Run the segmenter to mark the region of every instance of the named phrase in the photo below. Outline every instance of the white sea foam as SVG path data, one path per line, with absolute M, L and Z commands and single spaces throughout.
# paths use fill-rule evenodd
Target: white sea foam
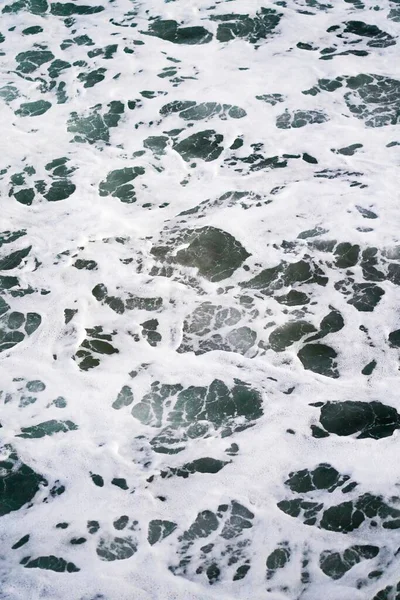
M 286 2 L 181 0 L 115 1 L 74 0 L 70 7 L 104 6 L 102 13 L 60 16 L 46 1 L 22 0 L 19 5 L 3 2 L 1 17 L 0 154 L 1 231 L 0 236 L 0 285 L 8 310 L 0 326 L 1 450 L 1 600 L 262 600 L 317 600 L 391 600 L 397 598 L 399 530 L 396 524 L 400 475 L 397 422 L 390 433 L 357 439 L 363 424 L 350 435 L 313 436 L 311 426 L 321 427 L 319 402 L 378 402 L 398 410 L 398 349 L 388 334 L 399 329 L 398 223 L 400 78 L 398 1 L 290 0 Z M 320 342 L 336 352 L 330 376 L 305 368 L 299 357 L 309 337 L 323 329 L 321 321 L 335 310 L 343 319 L 342 328 L 326 330 Z M 292 491 L 287 483 L 289 473 L 328 464 L 358 485 L 343 495 L 342 487 Z M 321 524 L 322 512 L 345 501 L 356 503 L 368 492 L 387 506 L 366 516 L 363 523 L 350 528 L 344 515 L 328 526 Z M 184 27 L 204 27 L 214 37 L 206 43 L 176 43 L 147 34 L 157 19 L 172 19 Z M 12 447 L 21 461 L 44 479 L 18 510 L 7 509 L 10 496 L 23 495 L 24 477 L 12 485 L 6 463 Z M 341 578 L 320 568 L 327 551 L 343 552 L 353 546 L 377 546 L 376 556 L 357 560 L 346 555 L 347 567 Z M 166 104 L 180 101 L 226 104 L 246 111 L 242 119 L 222 108 L 203 119 L 163 110 Z M 10 336 L 9 311 L 40 314 L 41 324 L 21 340 Z M 268 33 L 244 32 L 235 14 L 259 18 L 261 8 L 282 15 Z M 111 102 L 118 102 L 119 120 L 103 125 L 103 137 L 75 120 L 108 113 Z M 177 475 L 176 470 L 203 457 L 226 463 L 219 471 Z M 343 32 L 350 20 L 374 25 L 393 39 L 393 43 L 367 44 L 384 39 L 374 31 L 364 35 Z M 377 286 L 383 294 L 366 309 L 355 305 L 356 286 Z M 279 329 L 275 350 L 271 333 L 291 322 L 305 321 L 308 329 L 288 342 Z M 150 546 L 149 523 L 158 519 L 176 527 L 169 535 Z M 137 175 L 118 183 L 134 187 L 120 191 L 107 176 L 114 170 L 137 167 Z M 199 238 L 198 257 L 184 255 L 199 229 L 212 237 L 218 229 L 234 238 Z M 40 116 L 22 116 L 21 104 L 45 100 L 52 105 Z M 286 110 L 289 121 L 298 110 L 321 120 L 301 127 L 281 123 Z M 314 515 L 290 514 L 277 503 L 300 498 Z M 21 53 L 33 50 L 53 55 L 36 68 L 25 66 Z M 77 188 L 60 202 L 46 199 L 53 184 Z M 221 23 L 238 23 L 231 41 L 218 41 Z M 211 129 L 208 139 L 186 148 L 182 139 Z M 360 247 L 354 262 L 336 248 L 341 242 Z M 2 259 L 31 246 L 30 250 L 11 270 Z M 296 305 L 284 304 L 281 297 L 293 290 L 308 296 Z M 385 87 L 371 99 L 356 95 L 372 82 Z M 104 79 L 89 88 L 83 84 L 94 69 L 103 69 Z M 267 283 L 248 283 L 263 271 L 280 266 Z M 230 273 L 221 276 L 227 257 L 233 260 L 242 249 L 244 253 Z M 55 78 L 47 71 L 56 59 L 69 63 Z M 111 58 L 90 51 L 117 43 Z M 64 560 L 55 568 L 36 559 L 53 556 Z M 134 397 L 114 406 L 124 385 Z M 192 528 L 199 512 L 209 520 L 202 530 Z M 69 159 L 58 173 L 48 163 L 62 157 Z M 352 79 L 360 73 L 379 77 L 356 85 Z M 157 402 L 163 386 L 181 386 Z M 23 204 L 19 191 L 33 189 L 31 201 Z M 225 243 L 218 269 L 214 253 L 219 243 Z M 48 422 L 63 423 L 64 431 L 50 432 Z M 375 247 L 375 265 L 361 254 Z M 43 436 L 26 429 L 45 422 Z M 337 89 L 327 92 L 321 79 L 337 83 Z M 216 379 L 228 386 L 212 397 Z M 246 409 L 234 393 L 250 394 Z M 369 376 L 360 372 L 373 361 L 377 362 Z M 21 33 L 34 25 L 44 29 L 34 34 Z M 10 241 L 2 232 L 24 232 Z M 89 35 L 91 46 L 73 39 Z M 303 262 L 289 277 L 288 265 Z M 331 48 L 332 60 L 323 59 L 325 48 Z M 108 288 L 103 294 L 94 291 L 100 283 Z M 2 277 L 18 277 L 13 286 Z M 336 152 L 358 143 L 354 151 Z M 58 83 L 65 82 L 63 102 Z

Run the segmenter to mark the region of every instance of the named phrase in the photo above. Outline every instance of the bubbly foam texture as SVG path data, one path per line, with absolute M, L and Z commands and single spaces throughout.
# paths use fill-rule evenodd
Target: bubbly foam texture
M 1 598 L 5 600 L 199 600 L 262 599 L 395 600 L 399 594 L 400 467 L 394 452 L 400 423 L 398 391 L 400 250 L 398 216 L 400 81 L 398 0 L 288 0 L 280 2 L 245 1 L 121 0 L 54 2 L 47 0 L 9 0 L 1 7 L 0 174 L 2 213 L 0 240 L 0 430 Z

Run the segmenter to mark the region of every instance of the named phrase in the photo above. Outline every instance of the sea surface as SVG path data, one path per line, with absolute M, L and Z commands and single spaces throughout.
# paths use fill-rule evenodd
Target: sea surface
M 0 13 L 0 600 L 400 600 L 400 0 L 1 0 Z

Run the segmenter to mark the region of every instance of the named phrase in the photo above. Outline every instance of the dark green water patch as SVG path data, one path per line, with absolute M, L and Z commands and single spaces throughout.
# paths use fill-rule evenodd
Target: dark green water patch
M 228 462 L 215 459 L 210 457 L 200 458 L 185 464 L 181 467 L 173 468 L 171 467 L 164 471 L 161 471 L 161 478 L 169 478 L 175 476 L 187 479 L 190 475 L 197 473 L 208 474 L 214 474 L 219 472 L 225 465 L 229 464 Z
M 179 250 L 173 258 L 174 261 L 183 266 L 197 268 L 200 275 L 213 282 L 219 282 L 232 276 L 235 271 L 239 268 L 250 255 L 240 243 L 230 234 L 220 229 L 212 227 L 205 227 L 189 232 L 189 245 L 184 249 Z
M 46 13 L 48 9 L 48 4 L 47 0 L 18 0 L 10 4 L 5 5 L 3 9 L 2 8 L 2 13 L 7 14 L 16 14 L 20 11 L 27 10 L 25 11 L 29 12 L 34 15 L 42 15 Z
M 360 214 L 365 218 L 370 219 L 374 219 L 378 218 L 378 215 L 372 211 L 370 210 L 357 205 L 356 206 L 356 207 Z
M 307 344 L 299 351 L 297 355 L 306 370 L 310 370 L 318 374 L 333 378 L 338 378 L 339 374 L 336 361 L 337 353 L 333 348 L 323 344 Z
M 20 96 L 18 89 L 14 86 L 9 84 L 4 86 L 0 88 L 0 98 L 5 102 L 8 104 Z
M 17 311 L 11 311 L 10 307 L 2 297 L 0 297 L 0 353 L 12 348 L 24 340 L 26 336 L 29 336 L 34 333 L 41 323 L 41 316 L 36 313 L 29 313 L 25 314 Z M 13 287 L 14 283 L 15 282 L 11 282 Z
M 185 389 L 180 384 L 172 385 L 153 383 L 151 392 L 145 395 L 140 402 L 133 406 L 132 415 L 146 425 L 160 429 L 159 433 L 151 441 L 151 445 L 156 452 L 173 454 L 183 450 L 185 443 L 190 439 L 207 437 L 216 433 L 225 437 L 230 435 L 235 431 L 241 431 L 249 427 L 263 414 L 261 393 L 239 380 L 230 390 L 222 380 L 214 380 L 209 387 L 191 386 Z
M 81 570 L 72 562 L 68 562 L 64 559 L 51 555 L 49 556 L 42 556 L 35 559 L 26 558 L 21 561 L 25 568 L 35 568 L 54 571 L 58 573 L 73 573 Z
M 116 197 L 122 202 L 131 204 L 136 201 L 136 195 L 134 187 L 131 182 L 139 176 L 145 174 L 145 169 L 141 167 L 125 167 L 125 168 L 112 171 L 108 173 L 106 180 L 102 181 L 99 186 L 99 192 L 100 196 L 106 196 L 111 195 L 112 197 Z
M 343 402 L 328 402 L 321 407 L 320 421 L 325 430 L 340 436 L 345 436 L 357 434 L 358 439 L 368 438 L 379 439 L 393 435 L 394 431 L 400 428 L 400 417 L 395 408 L 386 405 L 375 401 L 370 402 L 348 401 Z
M 356 545 L 348 548 L 342 552 L 336 552 L 331 550 L 327 550 L 321 553 L 319 564 L 322 571 L 333 580 L 337 580 L 341 578 L 354 566 L 364 560 L 369 560 L 376 557 L 380 551 L 379 547 L 370 545 Z
M 124 102 L 116 101 L 112 101 L 107 105 L 108 110 L 104 111 L 101 104 L 91 107 L 88 113 L 79 114 L 76 112 L 71 112 L 70 116 L 67 122 L 67 128 L 68 132 L 75 134 L 73 141 L 77 142 L 93 144 L 100 142 L 109 143 L 110 139 L 110 128 L 117 127 L 120 120 L 125 110 Z
M 0 259 L 0 271 L 7 270 L 11 270 L 17 268 L 28 255 L 30 253 L 32 246 L 30 246 L 23 249 L 15 251 L 8 255 Z
M 54 159 L 45 165 L 45 170 L 51 173 L 51 177 L 56 178 L 65 178 L 71 175 L 77 168 L 69 165 L 70 159 L 66 157 L 62 157 Z
M 199 512 L 193 523 L 178 539 L 177 564 L 172 564 L 169 568 L 174 574 L 190 579 L 195 578 L 212 585 L 223 579 L 239 580 L 245 577 L 250 568 L 250 560 L 246 548 L 250 545 L 251 541 L 249 534 L 253 526 L 254 514 L 243 505 L 232 500 L 229 504 L 221 504 L 216 511 L 206 510 Z
M 193 101 L 175 101 L 163 106 L 160 110 L 160 114 L 164 116 L 174 113 L 178 113 L 179 117 L 188 121 L 195 121 L 207 119 L 216 116 L 225 120 L 229 117 L 235 119 L 239 119 L 246 116 L 246 111 L 237 106 L 228 104 L 222 104 L 215 102 L 197 103 Z
M 192 346 L 187 344 L 187 339 L 183 340 L 182 345 L 176 350 L 179 352 L 193 351 L 197 355 L 216 350 L 228 352 L 235 352 L 244 355 L 254 346 L 257 338 L 257 333 L 248 327 L 241 327 L 232 330 L 224 336 L 217 334 L 213 334 L 202 340 Z
M 316 284 L 322 286 L 326 286 L 328 280 L 321 268 L 310 260 L 302 260 L 297 262 L 289 263 L 283 262 L 273 267 L 265 269 L 248 281 L 240 283 L 241 287 L 258 290 L 265 295 L 270 295 L 275 291 L 286 287 L 305 284 Z
M 240 149 L 243 144 L 241 138 L 237 138 L 230 148 L 233 152 L 225 159 L 224 164 L 230 167 L 235 167 L 235 172 L 246 174 L 263 170 L 269 170 L 285 168 L 288 166 L 288 159 L 292 158 L 299 159 L 300 155 L 266 156 L 263 152 L 263 144 L 261 143 L 252 144 L 253 151 L 243 157 Z M 239 149 L 239 152 L 235 151 Z
M 336 150 L 334 149 L 331 150 L 332 152 L 346 156 L 353 156 L 357 151 L 359 149 L 363 147 L 363 144 L 356 143 Z
M 277 352 L 281 352 L 294 343 L 299 341 L 306 335 L 315 332 L 316 330 L 314 326 L 306 321 L 302 320 L 298 320 L 296 321 L 288 322 L 280 326 L 273 330 L 269 337 L 269 343 L 272 349 Z
M 103 303 L 107 305 L 118 314 L 123 314 L 125 310 L 125 305 L 122 299 L 116 296 L 112 296 L 108 295 L 108 290 L 104 284 L 97 284 L 92 290 L 92 294 L 98 301 Z
M 151 319 L 141 323 L 142 331 L 143 336 L 149 344 L 149 345 L 154 347 L 158 345 L 158 343 L 162 340 L 162 336 L 157 330 L 159 323 L 157 319 Z
M 125 385 L 121 389 L 115 401 L 113 402 L 112 407 L 117 410 L 121 409 L 125 406 L 129 406 L 133 402 L 134 398 L 132 390 L 130 386 Z
M 15 110 L 15 114 L 24 117 L 30 117 L 39 116 L 47 112 L 52 106 L 50 102 L 42 100 L 38 100 L 38 101 L 26 103 L 21 104 L 19 109 Z
M 21 461 L 16 453 L 12 448 L 8 446 L 9 453 L 7 458 L 0 462 L 0 517 L 10 512 L 18 510 L 27 503 L 32 501 L 35 495 L 39 490 L 42 485 L 47 485 L 47 482 L 42 477 Z
M 181 344 L 177 350 L 178 353 L 189 352 L 193 352 L 197 355 L 214 350 L 220 350 L 237 352 L 241 354 L 246 354 L 249 349 L 254 345 L 257 337 L 256 333 L 248 327 L 231 328 L 240 321 L 242 316 L 240 311 L 232 307 L 231 308 L 215 305 L 209 302 L 205 302 L 200 305 L 192 314 L 186 317 L 183 327 L 183 336 Z M 224 334 L 217 333 L 221 328 L 224 328 Z
M 295 290 L 290 290 L 288 293 L 281 296 L 276 296 L 275 299 L 281 304 L 289 306 L 299 306 L 307 304 L 310 302 L 310 298 L 303 292 Z
M 340 312 L 334 309 L 323 318 L 320 324 L 320 331 L 316 335 L 311 337 L 307 339 L 307 342 L 315 341 L 321 339 L 327 335 L 331 333 L 335 333 L 341 330 L 344 326 L 344 320 Z
M 42 65 L 49 62 L 55 58 L 51 51 L 47 50 L 31 50 L 23 52 L 16 55 L 16 61 L 19 63 L 17 69 L 20 73 L 25 74 L 31 74 Z
M 40 199 L 42 197 L 48 201 L 59 201 L 69 198 L 76 190 L 76 186 L 69 177 L 78 168 L 68 164 L 71 160 L 66 157 L 61 157 L 53 160 L 44 166 L 47 172 L 48 179 L 35 180 L 36 169 L 30 165 L 26 166 L 22 172 L 17 172 L 11 175 L 10 179 L 9 196 L 13 196 L 15 200 L 24 205 L 30 206 L 36 198 Z M 33 113 L 28 116 L 35 116 Z
M 143 147 L 150 150 L 155 156 L 159 156 L 165 154 L 165 150 L 168 146 L 169 138 L 166 136 L 150 136 L 143 141 Z
M 118 48 L 118 44 L 111 44 L 109 45 L 108 45 L 103 48 L 95 48 L 87 52 L 87 56 L 90 58 L 95 58 L 95 57 L 99 56 L 104 59 L 108 60 L 113 58 Z
M 49 65 L 48 70 L 48 71 L 50 78 L 54 79 L 60 76 L 61 73 L 67 69 L 71 68 L 71 64 L 69 62 L 61 60 L 62 59 L 56 59 Z
M 396 348 L 400 348 L 400 329 L 392 331 L 390 334 L 389 333 L 388 339 L 390 346 Z
M 70 17 L 74 15 L 90 15 L 99 13 L 105 10 L 103 6 L 97 6 L 79 5 L 74 2 L 55 2 L 51 4 L 50 13 L 55 16 L 66 17 Z
M 395 5 L 397 4 L 396 0 L 392 0 L 394 1 L 391 4 L 391 8 L 388 14 L 388 19 L 389 19 L 399 24 L 400 20 L 400 7 Z M 400 583 L 399 581 L 399 586 L 398 591 L 400 591 Z
M 289 476 L 285 483 L 291 490 L 292 492 L 299 493 L 306 493 L 319 490 L 327 490 L 330 494 L 339 487 L 343 486 L 349 479 L 349 475 L 342 475 L 333 467 L 329 464 L 321 463 L 314 470 L 304 469 L 289 473 Z
M 161 297 L 138 297 L 128 293 L 128 298 L 124 300 L 117 296 L 109 295 L 107 287 L 101 283 L 95 286 L 92 290 L 92 295 L 100 302 L 104 303 L 111 309 L 118 314 L 123 314 L 125 310 L 134 310 L 149 311 L 151 312 L 160 310 L 162 308 L 163 302 Z
M 281 102 L 284 102 L 285 98 L 282 94 L 278 94 L 277 93 L 273 94 L 268 94 L 260 95 L 256 96 L 256 100 L 257 99 L 273 106 Z
M 175 20 L 167 20 L 157 19 L 151 23 L 147 32 L 141 32 L 148 35 L 157 37 L 163 40 L 178 44 L 196 45 L 209 43 L 212 39 L 213 35 L 202 26 L 184 27 L 180 26 Z
M 400 109 L 400 81 L 382 75 L 361 73 L 355 76 L 350 76 L 338 77 L 332 80 L 326 79 L 319 79 L 317 85 L 310 89 L 302 92 L 305 94 L 316 95 L 322 91 L 333 92 L 340 88 L 346 87 L 349 91 L 344 92 L 344 99 L 349 109 L 354 116 L 364 121 L 366 127 L 380 127 L 390 125 L 396 125 L 398 121 Z
M 97 270 L 97 265 L 96 261 L 92 260 L 77 259 L 73 265 L 73 266 L 79 270 L 89 270 L 89 271 L 93 270 Z
M 76 185 L 68 180 L 59 180 L 51 183 L 50 187 L 44 196 L 49 202 L 59 201 L 64 200 L 70 197 L 76 190 Z
M 389 585 L 379 591 L 373 598 L 373 600 L 398 600 L 400 592 L 400 581 L 399 581 L 393 585 Z M 378 577 L 382 575 L 382 571 L 377 571 L 376 576 Z M 399 11 L 399 20 L 400 18 L 400 9 Z
M 219 134 L 214 130 L 206 130 L 191 135 L 173 144 L 173 149 L 180 154 L 183 159 L 188 162 L 194 159 L 202 159 L 208 162 L 216 160 L 219 157 L 223 150 L 223 146 L 221 144 L 223 140 L 223 135 Z
M 35 190 L 32 188 L 25 188 L 15 192 L 14 195 L 15 200 L 21 204 L 29 206 L 31 205 L 35 197 Z
M 27 543 L 29 543 L 28 542 L 30 538 L 30 534 L 26 534 L 28 535 L 25 535 L 16 542 L 12 547 L 13 550 L 18 549 Z
M 378 304 L 385 293 L 383 289 L 377 285 L 370 283 L 353 284 L 353 295 L 347 302 L 355 307 L 358 311 L 365 312 L 372 312 Z
M 380 75 L 366 75 L 362 74 L 355 77 L 348 77 L 346 82 L 351 91 L 345 93 L 344 98 L 349 109 L 355 117 L 362 119 L 367 127 L 380 127 L 390 125 L 395 125 L 399 122 L 400 106 L 400 81 Z
M 291 517 L 299 518 L 306 525 L 315 525 L 319 528 L 334 532 L 338 532 L 346 534 L 355 530 L 364 524 L 374 529 L 379 525 L 384 529 L 400 529 L 400 510 L 387 503 L 382 496 L 377 496 L 366 493 L 351 500 L 332 505 L 325 509 L 323 502 L 315 501 L 313 496 L 307 497 L 303 496 L 288 500 L 284 500 L 278 503 L 278 508 Z M 392 498 L 391 503 L 399 503 L 399 498 Z M 342 492 L 346 492 L 346 488 L 343 488 Z
M 107 70 L 102 67 L 95 69 L 86 73 L 85 72 L 78 74 L 78 80 L 84 83 L 83 88 L 89 88 L 93 87 L 105 79 L 105 74 Z
M 22 33 L 24 35 L 35 35 L 39 33 L 43 32 L 43 28 L 40 26 L 32 26 L 23 30 Z
M 287 110 L 283 114 L 279 115 L 276 120 L 276 124 L 277 128 L 282 129 L 300 128 L 308 125 L 321 124 L 327 122 L 329 119 L 327 115 L 322 111 L 314 110 L 301 110 L 293 111 L 292 113 Z
M 215 332 L 222 328 L 226 329 L 235 325 L 240 321 L 241 317 L 240 311 L 233 307 L 229 308 L 221 306 L 215 305 L 209 302 L 205 302 L 200 305 L 192 314 L 186 317 L 183 327 L 183 336 L 181 344 L 177 350 L 178 353 L 189 352 L 195 352 L 195 354 L 202 354 L 209 351 L 214 350 L 237 351 L 244 355 L 255 342 L 257 334 L 247 327 L 232 329 L 223 335 Z
M 53 435 L 60 432 L 64 433 L 78 429 L 77 425 L 71 421 L 61 421 L 53 419 L 33 426 L 21 428 L 21 433 L 16 436 L 17 437 L 29 439 L 35 439 Z
M 358 245 L 353 245 L 347 242 L 341 243 L 336 246 L 335 251 L 336 258 L 335 263 L 338 268 L 347 268 L 355 266 L 358 260 L 360 248 Z
M 101 360 L 99 356 L 104 355 L 111 355 L 119 352 L 119 350 L 110 343 L 115 332 L 111 334 L 103 333 L 103 329 L 100 325 L 90 329 L 86 329 L 87 336 L 81 344 L 74 357 L 74 360 L 78 362 L 78 365 L 81 370 L 89 370 L 98 366 Z
M 110 534 L 109 535 L 102 537 L 97 545 L 96 552 L 99 558 L 104 561 L 126 560 L 132 557 L 136 552 L 138 548 L 138 541 L 135 535 L 129 534 L 122 536 L 114 536 Z M 128 524 L 129 519 L 121 517 L 113 523 L 115 529 L 118 531 L 125 528 Z M 138 525 L 137 521 L 133 521 L 129 526 L 130 531 L 136 530 Z
M 148 541 L 151 546 L 161 541 L 173 533 L 177 529 L 177 524 L 171 521 L 161 520 L 152 520 L 149 522 L 148 537 Z
M 60 45 L 61 50 L 63 50 L 67 49 L 73 45 L 75 44 L 78 46 L 93 46 L 94 44 L 93 40 L 86 34 L 82 34 L 75 37 L 71 39 L 65 39 Z
M 0 233 L 0 248 L 5 244 L 15 241 L 26 234 L 26 229 L 21 229 L 23 230 L 18 230 L 13 232 L 11 231 L 4 231 Z
M 360 262 L 364 279 L 368 281 L 384 281 L 386 278 L 385 274 L 376 267 L 380 265 L 380 257 L 378 253 L 378 248 L 370 247 L 365 249 L 362 253 L 362 257 Z M 364 218 L 374 218 L 374 214 L 369 211 L 366 211 L 357 206 L 357 208 Z
M 371 375 L 377 365 L 377 361 L 373 360 L 370 362 L 362 369 L 361 373 L 366 376 L 367 376 Z
M 368 38 L 367 46 L 374 48 L 385 48 L 396 44 L 395 39 L 389 34 L 379 29 L 376 25 L 364 23 L 363 21 L 349 21 L 345 23 L 346 26 L 343 33 L 349 33 L 362 38 Z
M 287 542 L 281 544 L 267 557 L 266 564 L 267 569 L 266 574 L 267 580 L 272 579 L 278 570 L 284 568 L 289 561 L 291 556 L 291 551 L 289 546 Z
M 237 39 L 242 39 L 252 44 L 256 44 L 263 40 L 265 40 L 273 34 L 280 21 L 282 14 L 273 9 L 263 7 L 252 17 L 246 14 L 236 14 L 234 13 L 222 15 L 211 15 L 210 20 L 218 22 L 217 35 L 218 42 L 228 42 Z

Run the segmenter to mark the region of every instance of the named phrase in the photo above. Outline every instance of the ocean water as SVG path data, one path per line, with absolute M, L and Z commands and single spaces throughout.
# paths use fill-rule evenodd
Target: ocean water
M 400 0 L 79 0 L 2 0 L 0 7 L 0 425 L 0 600 L 400 600 L 400 398 L 399 394 L 400 300 L 399 168 L 400 164 Z

